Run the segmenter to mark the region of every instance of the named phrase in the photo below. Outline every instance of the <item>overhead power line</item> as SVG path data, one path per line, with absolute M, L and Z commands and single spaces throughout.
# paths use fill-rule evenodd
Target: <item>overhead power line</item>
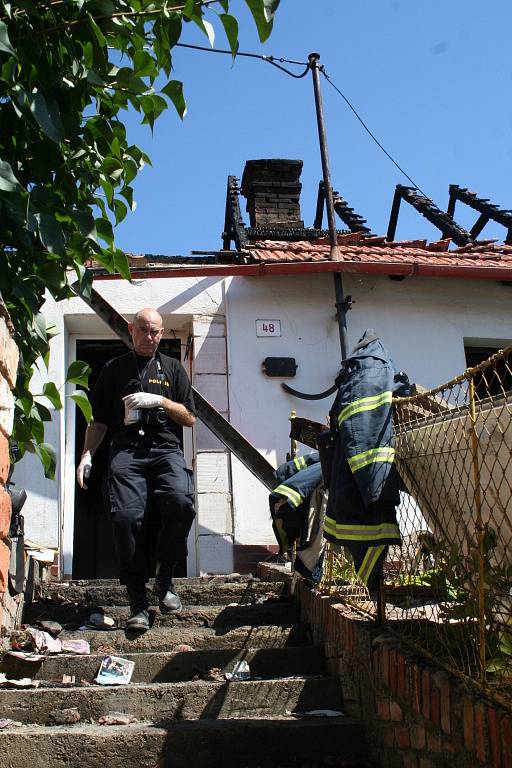
M 275 57 L 271 55 L 265 55 L 238 51 L 235 57 L 245 57 L 258 59 L 268 63 L 276 67 L 292 77 L 299 79 L 305 76 L 309 70 L 309 64 L 304 62 Z M 181 43 L 176 43 L 174 47 L 180 47 L 214 53 L 225 54 L 233 56 L 232 50 L 225 49 L 209 48 L 210 47 Z M 300 65 L 305 67 L 304 73 L 298 74 L 294 73 L 282 66 L 281 63 L 287 63 L 295 65 Z
M 327 81 L 334 89 L 344 101 L 369 136 L 386 156 L 414 187 L 425 197 L 429 197 L 414 180 L 393 157 L 371 130 L 350 101 L 328 75 L 323 65 L 317 67 Z M 235 57 L 244 57 L 257 59 L 270 64 L 296 79 L 300 79 L 306 76 L 311 67 L 309 62 L 286 59 L 286 58 L 247 52 L 238 51 Z M 232 51 L 227 49 L 220 49 L 197 45 L 182 43 L 176 43 L 176 47 L 184 48 L 202 51 L 210 53 L 218 53 L 233 56 Z M 299 74 L 293 72 L 283 66 L 284 63 L 305 67 L 304 71 Z
M 376 144 L 384 153 L 395 166 L 413 185 L 416 188 L 426 197 L 429 197 L 412 178 L 406 172 L 391 155 L 373 133 L 349 100 L 326 73 L 325 69 L 322 65 L 319 69 L 327 81 L 341 97 L 353 113 L 364 129 Z

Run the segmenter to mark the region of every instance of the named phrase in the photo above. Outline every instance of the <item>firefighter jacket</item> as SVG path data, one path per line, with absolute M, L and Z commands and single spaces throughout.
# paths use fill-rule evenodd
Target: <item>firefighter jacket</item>
M 371 329 L 366 331 L 342 369 L 339 389 L 330 413 L 331 429 L 335 443 L 329 496 L 324 525 L 324 535 L 329 541 L 348 548 L 353 557 L 357 574 L 370 590 L 377 585 L 389 544 L 401 544 L 395 509 L 399 502 L 399 479 L 395 464 L 392 398 L 396 385 L 395 378 L 396 372 L 389 353 Z
M 287 462 L 282 464 L 275 470 L 274 475 L 279 482 L 282 483 L 286 480 L 307 467 L 320 461 L 319 451 L 314 451 L 304 456 L 297 456 Z
M 278 542 L 281 554 L 291 549 L 295 541 L 299 546 L 306 546 L 309 538 L 308 514 L 309 510 L 309 500 L 312 493 L 322 480 L 322 474 L 318 451 L 303 457 L 298 457 L 280 466 L 275 473 L 276 478 L 279 483 L 269 496 L 269 501 L 273 524 L 273 529 Z

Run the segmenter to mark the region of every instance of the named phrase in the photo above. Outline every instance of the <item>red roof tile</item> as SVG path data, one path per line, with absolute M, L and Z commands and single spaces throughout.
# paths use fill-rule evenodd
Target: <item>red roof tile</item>
M 425 240 L 388 242 L 382 237 L 365 236 L 364 233 L 349 233 L 338 236 L 338 246 L 341 262 L 376 263 L 384 263 L 398 265 L 418 264 L 443 265 L 453 267 L 498 267 L 512 270 L 512 246 L 497 243 L 493 241 L 478 241 L 469 245 L 449 250 L 450 239 L 445 239 L 427 244 Z M 322 238 L 315 241 L 305 241 L 291 242 L 266 240 L 249 244 L 246 249 L 250 254 L 251 260 L 263 263 L 329 261 L 330 248 L 328 238 Z

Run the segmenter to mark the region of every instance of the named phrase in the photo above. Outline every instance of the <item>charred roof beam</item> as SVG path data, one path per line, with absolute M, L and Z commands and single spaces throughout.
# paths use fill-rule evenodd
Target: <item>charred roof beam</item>
M 223 250 L 229 250 L 231 246 L 231 241 L 235 243 L 236 250 L 240 252 L 245 249 L 247 241 L 247 235 L 240 208 L 238 180 L 235 176 L 228 176 L 226 202 L 224 230 L 222 234 L 223 246 Z
M 474 238 L 478 236 L 490 219 L 498 223 L 507 229 L 507 233 L 506 244 L 512 244 L 512 211 L 502 209 L 498 206 L 492 203 L 487 199 L 481 198 L 466 188 L 462 188 L 457 185 L 450 185 L 449 190 L 449 197 L 448 212 L 453 218 L 456 202 L 459 201 L 465 204 L 481 214 L 472 228 L 471 233 Z
M 363 232 L 369 235 L 373 234 L 367 225 L 366 227 L 367 222 L 348 205 L 347 201 L 342 198 L 339 193 L 333 190 L 333 198 L 334 210 L 351 232 Z M 314 225 L 314 229 L 320 229 L 322 225 L 323 215 L 325 203 L 325 190 L 324 183 L 322 180 L 319 184 L 317 203 Z
M 416 188 L 397 185 L 394 196 L 388 227 L 387 240 L 394 241 L 401 201 L 403 200 L 411 205 L 431 223 L 441 231 L 443 239 L 449 237 L 459 246 L 467 245 L 473 241 L 473 235 L 457 224 L 451 215 L 438 208 L 430 199 L 419 193 Z

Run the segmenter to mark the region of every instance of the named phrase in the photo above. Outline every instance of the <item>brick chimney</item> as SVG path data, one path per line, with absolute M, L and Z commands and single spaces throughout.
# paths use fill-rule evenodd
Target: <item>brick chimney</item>
M 300 203 L 300 194 L 301 188 L 300 177 L 303 164 L 302 160 L 275 159 L 247 160 L 241 183 L 241 193 L 247 200 L 246 209 L 250 215 L 250 227 L 271 227 L 276 229 L 295 228 L 303 228 L 305 223 L 301 220 Z

